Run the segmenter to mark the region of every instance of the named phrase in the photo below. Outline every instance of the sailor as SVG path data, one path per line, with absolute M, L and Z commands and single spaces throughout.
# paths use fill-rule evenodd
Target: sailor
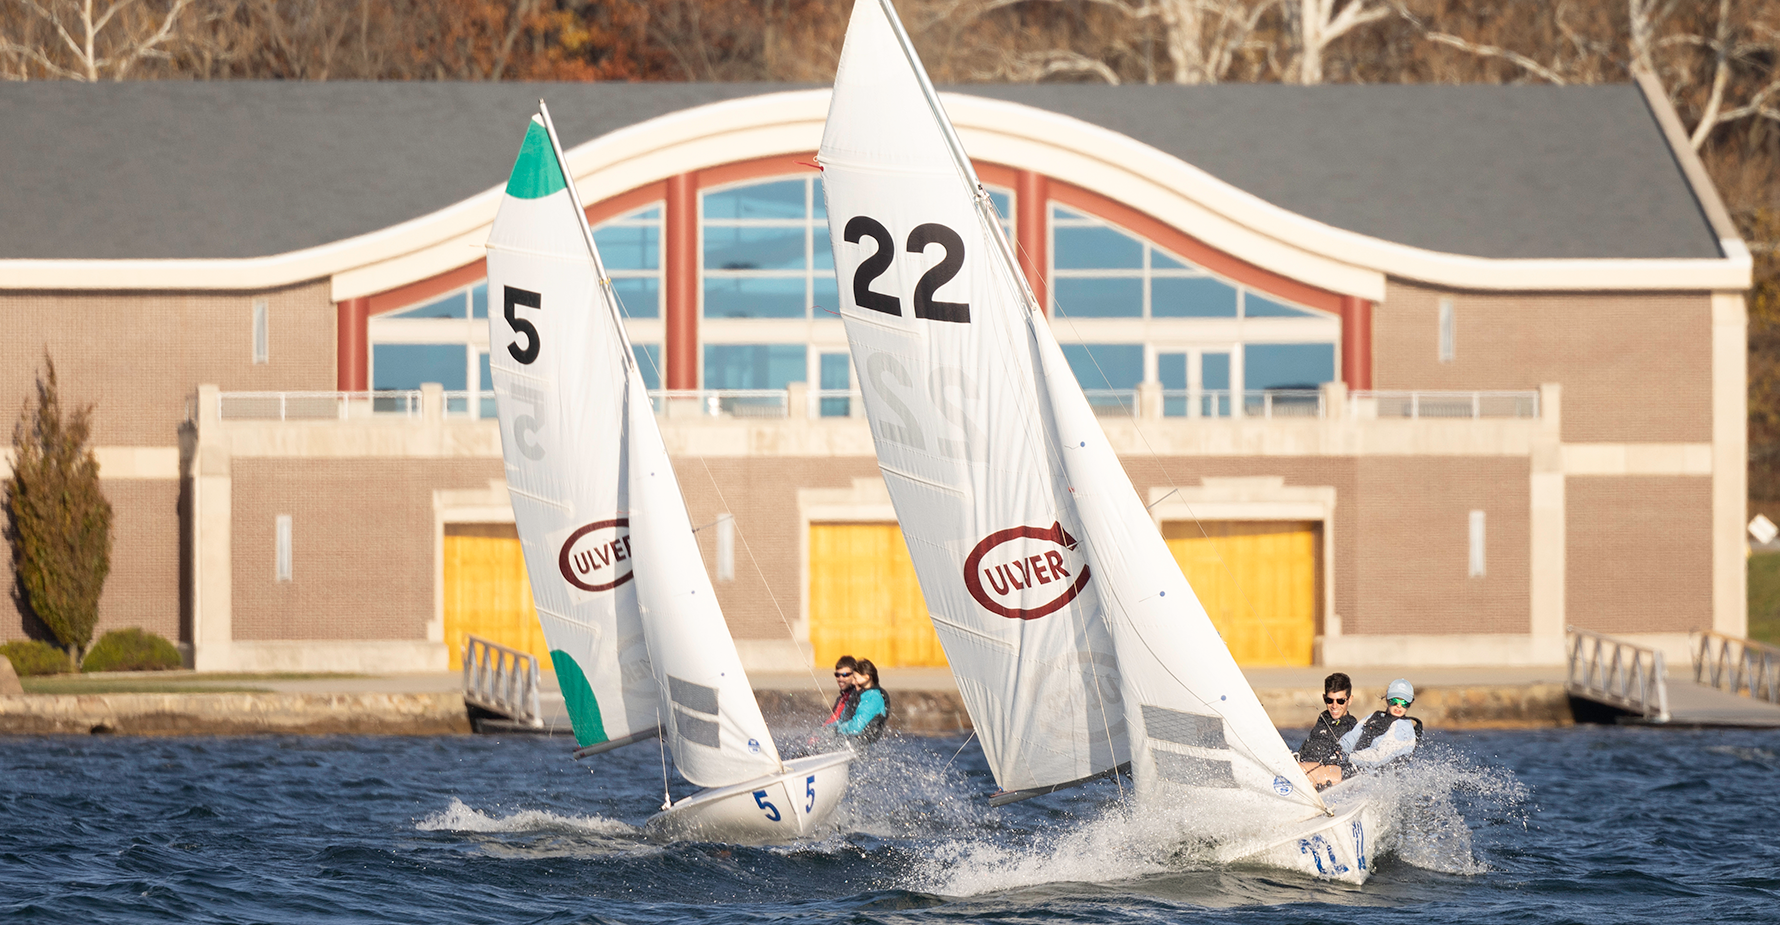
M 1423 729 L 1421 720 L 1405 715 L 1415 696 L 1413 686 L 1405 679 L 1396 679 L 1389 684 L 1386 694 L 1387 709 L 1374 713 L 1342 737 L 1341 744 L 1351 764 L 1362 770 L 1375 769 L 1406 759 L 1420 742 Z
M 857 676 L 857 661 L 852 655 L 844 655 L 835 662 L 834 675 L 838 690 L 837 698 L 829 716 L 824 725 L 829 726 L 850 718 L 858 699 L 859 689 L 854 682 Z
M 1337 671 L 1326 677 L 1323 699 L 1326 708 L 1318 717 L 1315 725 L 1296 754 L 1300 765 L 1313 785 L 1320 791 L 1339 782 L 1353 769 L 1341 744 L 1341 738 L 1359 725 L 1348 709 L 1352 696 L 1352 682 L 1348 675 Z
M 877 741 L 883 734 L 889 712 L 889 697 L 880 685 L 877 667 L 868 659 L 857 660 L 854 674 L 857 693 L 850 715 L 834 724 L 835 731 L 861 744 L 869 745 Z

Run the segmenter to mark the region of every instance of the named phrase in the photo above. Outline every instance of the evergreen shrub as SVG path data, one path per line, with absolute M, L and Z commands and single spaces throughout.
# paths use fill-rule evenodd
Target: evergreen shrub
M 15 671 L 20 677 L 64 673 L 71 670 L 67 651 L 45 642 L 34 640 L 21 640 L 0 645 L 0 655 L 4 655 L 12 664 Z
M 166 639 L 138 628 L 129 628 L 107 632 L 88 651 L 81 668 L 82 672 L 144 671 L 178 669 L 183 666 L 181 656 L 175 646 Z

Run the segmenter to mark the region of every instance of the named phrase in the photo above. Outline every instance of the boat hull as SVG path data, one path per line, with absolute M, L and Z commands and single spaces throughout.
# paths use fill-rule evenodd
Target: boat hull
M 698 840 L 746 844 L 767 844 L 791 841 L 808 836 L 821 827 L 840 800 L 848 784 L 852 751 L 842 751 L 784 762 L 785 771 L 724 787 L 705 789 L 676 802 L 647 821 L 643 830 L 651 837 L 674 840 Z
M 1219 854 L 1226 863 L 1256 864 L 1290 870 L 1318 878 L 1356 885 L 1364 884 L 1375 868 L 1377 856 L 1386 836 L 1384 816 L 1370 799 L 1359 799 L 1337 806 L 1334 815 L 1314 817 L 1284 832 L 1228 845 Z

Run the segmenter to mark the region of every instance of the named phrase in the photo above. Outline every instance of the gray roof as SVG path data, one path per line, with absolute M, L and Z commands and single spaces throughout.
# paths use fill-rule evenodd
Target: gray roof
M 795 87 L 760 84 L 473 84 L 451 83 L 148 82 L 98 85 L 35 81 L 0 85 L 0 258 L 229 258 L 285 253 L 377 230 L 441 209 L 499 183 L 509 171 L 521 128 L 538 97 L 549 101 L 565 146 L 690 106 Z M 1281 207 L 1334 226 L 1417 247 L 1483 257 L 1709 258 L 1722 256 L 1710 227 L 1637 87 L 1369 86 L 1222 86 L 974 85 L 960 91 L 1028 104 L 1092 122 L 1150 144 Z

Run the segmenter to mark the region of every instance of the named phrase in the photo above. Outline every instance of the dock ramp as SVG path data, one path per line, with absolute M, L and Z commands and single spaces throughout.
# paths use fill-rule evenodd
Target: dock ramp
M 1694 634 L 1692 677 L 1670 674 L 1661 650 L 1572 626 L 1567 628 L 1568 673 L 1565 688 L 1571 699 L 1572 711 L 1579 722 L 1629 723 L 1689 728 L 1712 727 L 1780 727 L 1780 648 L 1707 631 Z

